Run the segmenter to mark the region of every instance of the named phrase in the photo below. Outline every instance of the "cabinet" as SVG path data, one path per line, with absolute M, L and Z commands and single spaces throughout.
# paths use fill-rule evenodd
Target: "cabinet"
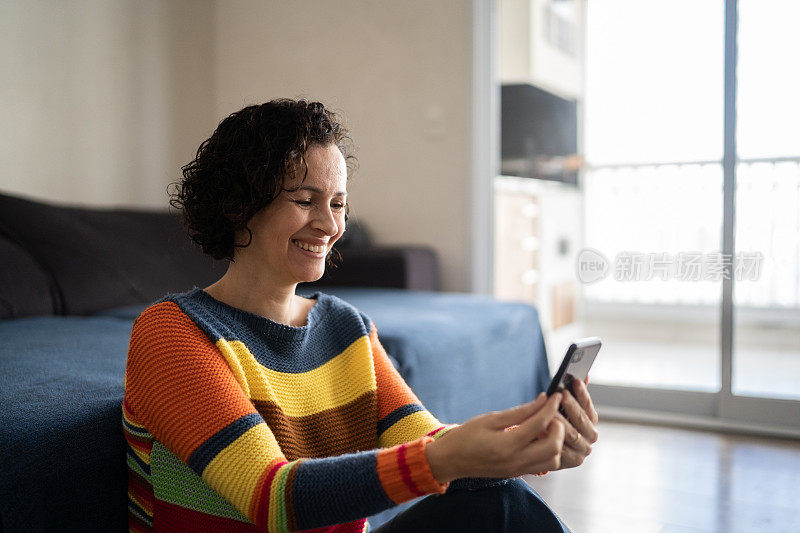
M 568 99 L 580 99 L 582 94 L 585 14 L 586 8 L 585 0 L 500 0 L 499 18 L 500 38 L 500 78 L 502 84 L 531 84 Z
M 576 318 L 577 299 L 579 295 L 576 261 L 583 244 L 582 228 L 583 214 L 582 197 L 577 187 L 555 182 L 504 176 L 495 178 L 494 210 L 495 214 L 494 271 L 495 296 L 500 299 L 529 302 L 537 306 L 543 330 L 549 332 L 573 323 Z

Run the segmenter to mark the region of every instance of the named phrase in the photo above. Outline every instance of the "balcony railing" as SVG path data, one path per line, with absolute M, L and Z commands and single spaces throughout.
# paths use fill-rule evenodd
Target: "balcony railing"
M 585 245 L 605 255 L 611 265 L 608 277 L 584 287 L 584 297 L 590 302 L 695 305 L 714 305 L 720 301 L 723 270 L 713 264 L 727 260 L 720 255 L 722 223 L 722 167 L 718 161 L 703 162 L 597 166 L 590 168 L 585 177 Z M 737 168 L 736 214 L 736 253 L 733 259 L 734 303 L 743 308 L 800 310 L 800 158 L 741 160 Z M 633 277 L 623 264 L 631 254 L 644 256 L 645 266 L 653 266 L 651 255 L 671 263 L 671 270 L 663 268 L 649 277 L 647 271 Z M 679 257 L 692 253 L 702 255 L 700 272 L 692 278 L 681 271 Z

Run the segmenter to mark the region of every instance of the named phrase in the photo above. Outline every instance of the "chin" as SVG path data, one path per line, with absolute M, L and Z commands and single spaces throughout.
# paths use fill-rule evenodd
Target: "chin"
M 322 278 L 325 272 L 323 268 L 323 270 L 319 272 L 312 272 L 304 273 L 303 275 L 297 276 L 298 283 L 309 283 L 317 281 Z

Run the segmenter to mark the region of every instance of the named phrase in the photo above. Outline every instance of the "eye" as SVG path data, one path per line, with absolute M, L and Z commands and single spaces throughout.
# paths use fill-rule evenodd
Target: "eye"
M 295 200 L 295 203 L 304 207 L 312 206 L 311 205 L 312 202 L 309 200 Z
M 332 208 L 336 210 L 343 210 L 346 206 L 346 204 L 344 203 L 334 203 L 333 205 L 332 203 Z

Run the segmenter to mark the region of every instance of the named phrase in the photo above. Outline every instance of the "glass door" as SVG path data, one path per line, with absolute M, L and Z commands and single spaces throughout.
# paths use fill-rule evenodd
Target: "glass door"
M 604 341 L 603 353 L 591 375 L 594 390 L 600 404 L 712 415 L 715 395 L 720 389 L 720 317 L 722 282 L 719 263 L 722 227 L 723 141 L 720 131 L 723 116 L 724 8 L 720 3 L 684 1 L 664 3 L 616 0 L 588 3 L 584 149 L 589 168 L 583 175 L 585 245 L 576 258 L 576 273 L 582 285 L 580 332 L 568 331 L 554 335 L 551 350 L 577 333 L 600 336 Z M 680 39 L 675 39 L 675 28 L 680 28 Z
M 622 411 L 628 409 L 696 416 L 746 427 L 781 428 L 800 435 L 800 275 L 800 104 L 800 71 L 789 66 L 790 51 L 800 49 L 800 38 L 792 25 L 800 14 L 795 2 L 739 0 L 738 66 L 736 62 L 735 2 L 609 0 L 588 3 L 583 148 L 589 168 L 581 175 L 584 198 L 584 247 L 576 253 L 576 275 L 581 282 L 580 321 L 548 333 L 548 348 L 555 360 L 574 336 L 599 335 L 605 347 L 592 372 L 592 389 L 598 404 Z
M 734 315 L 731 392 L 722 406 L 727 416 L 739 416 L 756 423 L 766 421 L 790 427 L 800 426 L 800 330 L 800 127 L 800 100 L 800 70 L 787 67 L 785 62 L 800 46 L 800 39 L 794 23 L 800 16 L 800 5 L 794 2 L 754 0 L 738 0 L 738 62 L 737 66 L 735 240 L 737 250 L 753 250 L 752 255 L 744 260 L 735 274 L 733 295 Z

